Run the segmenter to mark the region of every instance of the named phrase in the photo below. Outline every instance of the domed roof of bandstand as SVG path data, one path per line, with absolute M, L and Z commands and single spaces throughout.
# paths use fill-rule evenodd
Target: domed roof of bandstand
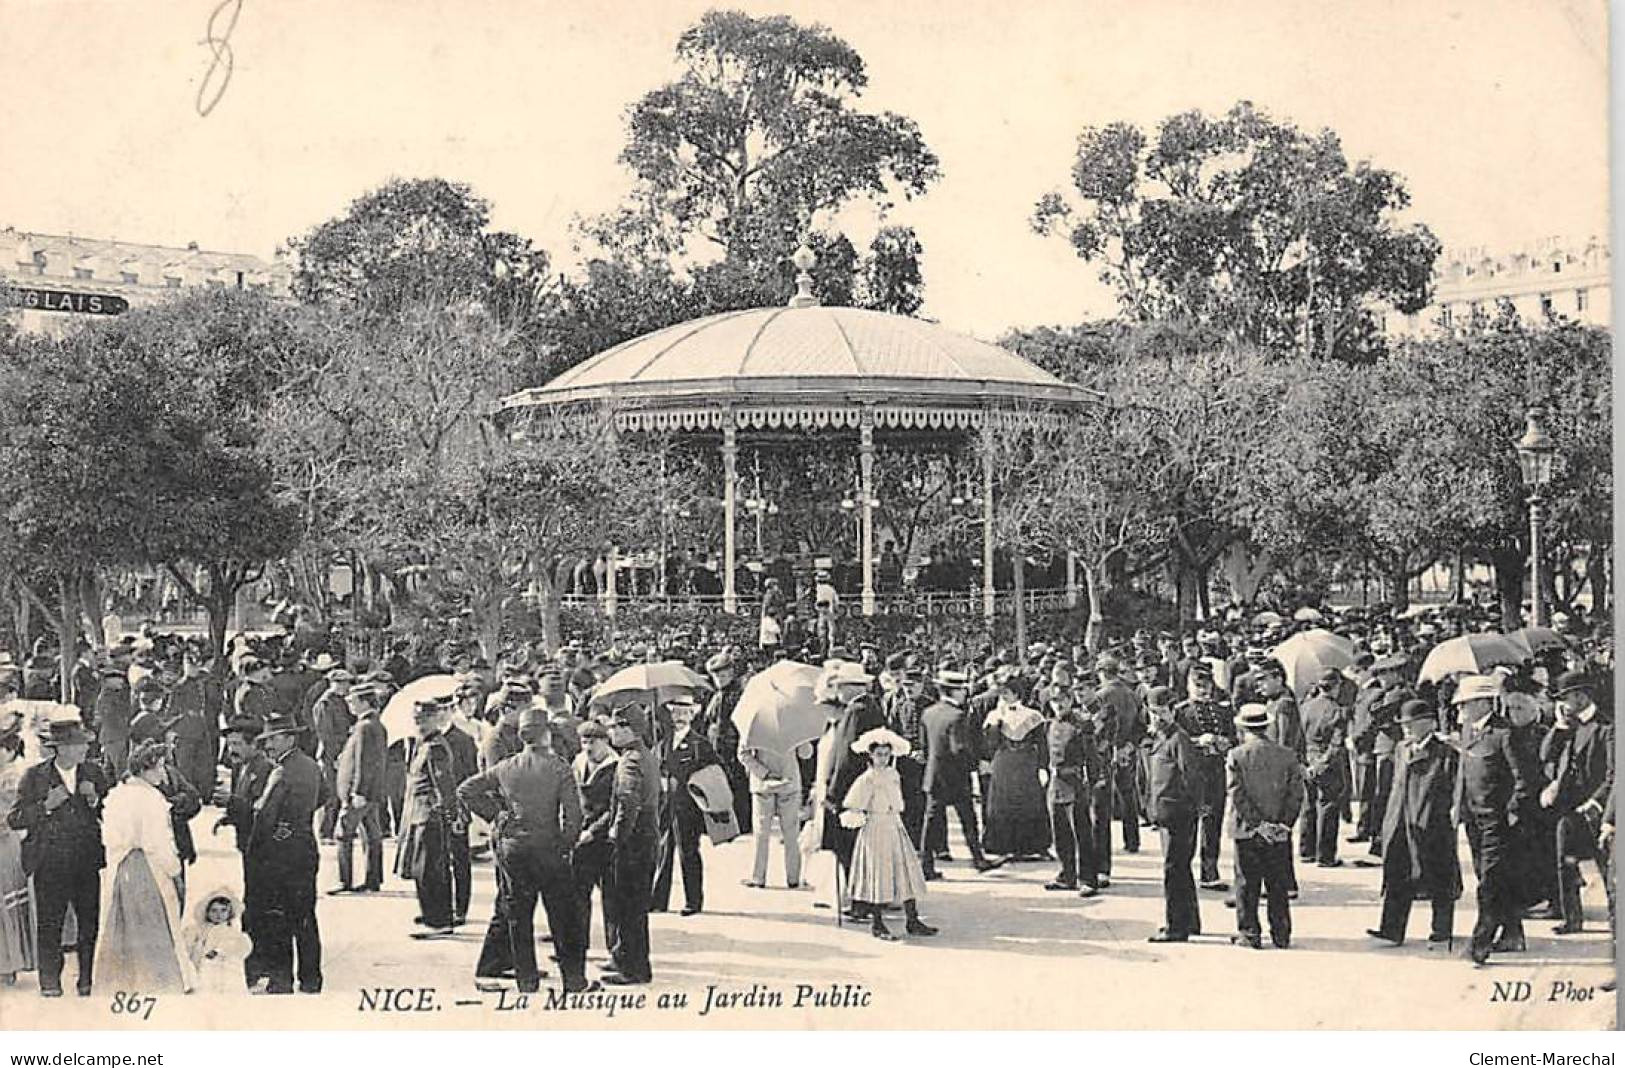
M 1060 409 L 1100 399 L 1095 392 L 1067 383 L 1005 349 L 921 319 L 849 307 L 826 307 L 807 301 L 804 294 L 787 307 L 766 307 L 723 313 L 680 323 L 621 343 L 577 365 L 544 386 L 515 393 L 501 403 L 505 413 L 525 408 L 608 404 L 626 429 L 716 429 L 731 417 L 739 427 L 855 427 L 866 408 L 877 427 L 932 429 L 978 427 L 986 410 Z

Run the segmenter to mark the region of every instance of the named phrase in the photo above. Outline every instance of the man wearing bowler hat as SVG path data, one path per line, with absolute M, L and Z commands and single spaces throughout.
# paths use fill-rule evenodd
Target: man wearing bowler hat
M 1423 700 L 1406 700 L 1398 717 L 1405 735 L 1396 749 L 1394 780 L 1382 832 L 1384 841 L 1381 920 L 1378 927 L 1366 933 L 1390 946 L 1403 944 L 1413 901 L 1428 898 L 1432 907 L 1428 949 L 1451 949 L 1455 902 L 1462 892 L 1456 830 L 1450 813 L 1458 760 L 1454 749 L 1438 732 L 1438 713 Z
M 258 907 L 256 948 L 269 979 L 267 994 L 292 994 L 297 960 L 299 991 L 315 995 L 322 990 L 321 945 L 315 908 L 319 851 L 313 831 L 313 814 L 323 800 L 324 786 L 318 764 L 298 746 L 303 727 L 291 713 L 269 719 L 259 740 L 273 763 L 264 791 L 256 803 L 246 865 L 247 875 L 259 885 L 245 888 L 245 897 L 254 897 Z
M 109 785 L 102 769 L 85 761 L 91 738 L 77 719 L 52 721 L 42 741 L 52 757 L 27 769 L 19 780 L 15 803 L 7 817 L 7 826 L 26 833 L 20 849 L 22 868 L 32 879 L 37 915 L 37 936 L 40 994 L 46 998 L 62 996 L 61 974 L 64 962 L 62 930 L 68 907 L 73 907 L 78 931 L 76 946 L 78 959 L 77 992 L 82 998 L 91 995 L 101 899 L 100 871 L 106 865 L 101 834 L 101 809 Z
M 1234 843 L 1237 932 L 1231 941 L 1255 949 L 1262 947 L 1258 910 L 1261 893 L 1267 897 L 1271 940 L 1278 949 L 1290 947 L 1291 832 L 1303 802 L 1303 770 L 1294 751 L 1269 739 L 1272 720 L 1268 707 L 1257 703 L 1244 705 L 1235 719 L 1242 741 L 1226 755 L 1231 831 Z
M 1558 888 L 1563 920 L 1555 929 L 1556 934 L 1573 934 L 1584 930 L 1580 893 L 1580 861 L 1589 859 L 1596 862 L 1607 893 L 1610 916 L 1614 909 L 1612 880 L 1603 868 L 1602 852 L 1596 847 L 1602 814 L 1611 794 L 1614 780 L 1614 729 L 1606 715 L 1599 710 L 1592 697 L 1592 683 L 1582 672 L 1573 671 L 1563 674 L 1552 689 L 1556 705 L 1556 722 L 1543 739 L 1540 750 L 1541 763 L 1551 771 L 1551 782 L 1540 792 L 1540 806 L 1556 814 L 1556 844 Z

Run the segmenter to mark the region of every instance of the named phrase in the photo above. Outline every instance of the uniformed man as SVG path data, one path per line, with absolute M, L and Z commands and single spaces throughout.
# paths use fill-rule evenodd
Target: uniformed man
M 1268 707 L 1257 703 L 1243 706 L 1235 719 L 1241 742 L 1227 754 L 1231 836 L 1234 840 L 1237 929 L 1233 943 L 1255 949 L 1262 948 L 1258 909 L 1261 893 L 1267 896 L 1271 940 L 1277 948 L 1289 948 L 1291 937 L 1290 894 L 1291 890 L 1291 832 L 1304 800 L 1302 766 L 1293 750 L 1270 740 L 1271 718 Z
M 661 775 L 648 748 L 649 722 L 646 710 L 633 703 L 613 711 L 609 724 L 610 742 L 619 752 L 613 784 L 609 837 L 613 850 L 605 897 L 606 919 L 609 929 L 612 974 L 606 975 L 603 982 L 613 985 L 646 984 L 652 981 L 648 918 L 658 842 L 657 811 Z
M 1200 754 L 1180 724 L 1169 687 L 1156 687 L 1147 694 L 1153 741 L 1148 762 L 1150 814 L 1160 833 L 1163 857 L 1164 926 L 1148 940 L 1154 943 L 1179 943 L 1201 933 L 1199 902 L 1190 866 L 1196 849 L 1198 816 L 1204 783 Z
M 505 941 L 520 993 L 537 992 L 541 975 L 535 955 L 534 912 L 539 896 L 545 912 L 566 993 L 586 990 L 585 965 L 586 942 L 575 897 L 570 855 L 582 832 L 582 812 L 577 787 L 568 764 L 552 751 L 550 718 L 544 709 L 527 709 L 519 715 L 519 731 L 525 749 L 457 786 L 457 796 L 464 807 L 492 824 L 499 893 L 505 901 L 502 928 L 493 925 L 486 938 Z
M 1225 756 L 1237 741 L 1233 708 L 1218 695 L 1210 665 L 1202 660 L 1191 665 L 1188 675 L 1191 698 L 1175 707 L 1175 719 L 1195 751 L 1195 775 L 1192 787 L 1195 792 L 1197 828 L 1200 840 L 1200 884 L 1203 889 L 1222 892 L 1230 888 L 1220 875 L 1219 860 L 1224 832 L 1227 790 Z
M 251 989 L 266 975 L 258 947 L 257 922 L 260 914 L 259 901 L 250 893 L 260 889 L 259 881 L 249 876 L 250 861 L 249 846 L 252 834 L 255 804 L 263 793 L 273 765 L 255 743 L 264 726 L 248 719 L 236 719 L 227 725 L 224 741 L 225 760 L 230 772 L 230 783 L 216 788 L 212 802 L 224 810 L 224 815 L 216 822 L 215 827 L 228 824 L 234 828 L 236 846 L 241 858 L 244 891 L 241 929 L 256 945 L 244 962 L 246 985 Z
M 675 869 L 681 868 L 685 902 L 680 914 L 686 917 L 703 911 L 703 869 L 700 842 L 705 826 L 704 814 L 688 790 L 689 777 L 701 769 L 719 762 L 709 742 L 692 727 L 700 706 L 691 695 L 685 694 L 665 703 L 674 728 L 665 751 L 662 755 L 663 791 L 667 802 L 662 822 L 660 856 L 653 888 L 652 911 L 663 912 L 668 908 Z
M 1124 852 L 1132 854 L 1139 852 L 1140 807 L 1139 802 L 1139 746 L 1146 733 L 1144 713 L 1132 689 L 1121 677 L 1121 665 L 1115 656 L 1103 655 L 1097 660 L 1096 669 L 1099 685 L 1095 694 L 1112 718 L 1112 750 L 1113 782 L 1112 811 L 1120 822 Z M 1104 841 L 1097 840 L 1097 848 L 1104 855 L 1110 857 L 1109 833 Z
M 923 730 L 922 719 L 924 713 L 934 702 L 926 696 L 922 660 L 915 654 L 905 654 L 897 672 L 897 685 L 885 710 L 886 726 L 910 743 L 909 751 L 896 760 L 904 802 L 903 824 L 912 844 L 917 851 L 923 846 L 927 805 L 924 782 Z
M 604 900 L 604 927 L 606 948 L 609 942 L 608 876 L 614 850 L 608 836 L 612 816 L 613 790 L 617 760 L 604 725 L 590 719 L 580 727 L 579 734 L 583 747 L 573 762 L 572 769 L 580 794 L 583 812 L 583 827 L 572 854 L 572 874 L 584 945 L 591 947 L 592 893 L 597 889 Z
M 273 763 L 263 792 L 255 806 L 245 874 L 259 885 L 253 889 L 245 886 L 245 896 L 254 898 L 258 908 L 256 948 L 268 977 L 267 994 L 292 994 L 296 969 L 300 992 L 314 994 L 322 991 L 321 944 L 315 908 L 319 851 L 313 831 L 313 814 L 322 801 L 324 788 L 319 767 L 297 744 L 302 727 L 292 715 L 278 715 L 269 720 L 259 740 Z
M 1520 899 L 1521 873 L 1517 871 L 1515 831 L 1529 803 L 1528 772 L 1512 743 L 1511 733 L 1498 707 L 1503 685 L 1497 676 L 1469 676 L 1461 680 L 1452 699 L 1462 719 L 1462 757 L 1456 792 L 1456 815 L 1465 824 L 1478 878 L 1477 898 L 1478 914 L 1468 951 L 1475 964 L 1487 963 L 1492 951 L 1515 952 L 1525 948 Z
M 1080 896 L 1091 897 L 1097 893 L 1092 824 L 1090 816 L 1090 753 L 1093 737 L 1074 707 L 1074 696 L 1069 690 L 1059 689 L 1053 692 L 1046 703 L 1048 716 L 1046 735 L 1048 766 L 1047 800 L 1060 873 L 1044 886 L 1047 891 L 1078 891 Z
M 1580 860 L 1591 859 L 1602 869 L 1602 852 L 1596 847 L 1602 814 L 1612 792 L 1614 775 L 1614 728 L 1592 699 L 1592 683 L 1582 672 L 1572 671 L 1561 675 L 1551 692 L 1556 701 L 1556 721 L 1541 744 L 1540 761 L 1553 771 L 1550 784 L 1541 791 L 1540 804 L 1556 815 L 1556 847 L 1559 898 L 1563 919 L 1554 929 L 1556 934 L 1571 934 L 1583 931 L 1583 912 L 1580 895 Z M 1610 915 L 1614 909 L 1612 879 L 1607 871 L 1598 870 L 1608 896 Z
M 1317 681 L 1314 693 L 1301 708 L 1305 758 L 1305 804 L 1299 832 L 1299 858 L 1329 868 L 1342 866 L 1337 856 L 1340 818 L 1347 792 L 1345 748 L 1348 730 L 1347 714 L 1338 699 L 1345 681 L 1340 672 L 1328 668 Z
M 456 796 L 457 779 L 455 757 L 443 731 L 441 702 L 434 699 L 418 701 L 414 707 L 415 741 L 408 764 L 406 814 L 395 867 L 398 876 L 414 881 L 421 913 L 416 921 L 428 930 L 413 932 L 411 937 L 419 940 L 450 936 L 455 928 L 452 894 L 452 864 L 449 841 L 459 825 L 466 831 L 466 820 Z
M 1367 810 L 1369 814 L 1370 854 L 1374 857 L 1381 857 L 1382 845 L 1380 832 L 1383 822 L 1386 802 L 1391 789 L 1394 753 L 1401 732 L 1397 722 L 1398 713 L 1404 702 L 1415 696 L 1404 683 L 1403 673 L 1410 661 L 1403 653 L 1391 653 L 1374 662 L 1372 668 L 1378 691 L 1367 698 L 1363 691 L 1356 704 L 1356 749 L 1363 744 L 1369 745 L 1371 754 L 1371 773 Z

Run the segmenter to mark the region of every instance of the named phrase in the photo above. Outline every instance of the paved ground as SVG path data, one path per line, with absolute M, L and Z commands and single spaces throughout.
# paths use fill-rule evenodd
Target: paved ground
M 641 1007 L 605 998 L 551 1013 L 540 998 L 517 1010 L 512 995 L 478 994 L 471 972 L 491 905 L 493 874 L 488 862 L 475 866 L 474 924 L 454 939 L 426 944 L 407 939 L 417 909 L 410 885 L 391 878 L 382 894 L 321 899 L 327 991 L 319 997 L 162 998 L 147 1021 L 111 1012 L 111 990 L 85 1000 L 41 1001 L 32 974 L 0 992 L 0 1028 L 367 1028 L 698 1027 L 1220 1029 L 1605 1028 L 1614 1020 L 1613 1001 L 1594 987 L 1609 975 L 1609 950 L 1600 884 L 1586 887 L 1591 932 L 1558 940 L 1545 921 L 1529 923 L 1529 953 L 1500 957 L 1487 969 L 1416 944 L 1377 950 L 1363 932 L 1377 919 L 1377 869 L 1301 870 L 1302 896 L 1294 905 L 1295 943 L 1290 951 L 1238 949 L 1227 944 L 1234 918 L 1217 894 L 1203 892 L 1202 916 L 1210 936 L 1182 947 L 1147 944 L 1161 917 L 1160 862 L 1153 834 L 1141 855 L 1120 855 L 1111 890 L 1093 900 L 1042 891 L 1053 865 L 1029 862 L 978 876 L 963 862 L 947 865 L 948 880 L 933 884 L 923 912 L 943 933 L 935 939 L 880 943 L 813 904 L 829 897 L 827 879 L 816 893 L 744 889 L 751 846 L 749 838 L 706 852 L 707 912 L 687 919 L 671 914 L 653 917 L 655 983 Z M 201 855 L 191 881 L 235 878 L 238 870 L 229 830 L 210 838 L 211 809 L 196 823 Z M 782 1007 L 755 1007 L 748 997 L 724 1009 L 716 992 L 781 996 Z M 1471 874 L 1456 928 L 1465 933 L 1473 922 Z M 332 848 L 324 847 L 321 888 L 334 883 Z M 590 968 L 602 961 L 601 932 L 595 931 Z M 1425 931 L 1425 905 L 1412 922 Z M 770 878 L 783 882 L 776 855 Z

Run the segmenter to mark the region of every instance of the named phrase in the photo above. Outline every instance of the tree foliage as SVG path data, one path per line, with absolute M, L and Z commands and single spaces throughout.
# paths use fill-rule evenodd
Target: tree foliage
M 1034 229 L 1067 240 L 1081 259 L 1101 264 L 1103 279 L 1117 291 L 1124 314 L 1134 321 L 1179 320 L 1215 325 L 1231 339 L 1265 349 L 1357 361 L 1369 360 L 1382 346 L 1371 308 L 1378 301 L 1411 313 L 1426 306 L 1438 242 L 1424 225 L 1401 227 L 1394 218 L 1410 201 L 1401 176 L 1363 161 L 1350 165 L 1335 134 L 1327 129 L 1312 135 L 1242 102 L 1218 118 L 1193 111 L 1170 116 L 1151 134 L 1124 122 L 1088 128 L 1079 137 L 1070 195 L 1048 193 L 1036 204 Z

